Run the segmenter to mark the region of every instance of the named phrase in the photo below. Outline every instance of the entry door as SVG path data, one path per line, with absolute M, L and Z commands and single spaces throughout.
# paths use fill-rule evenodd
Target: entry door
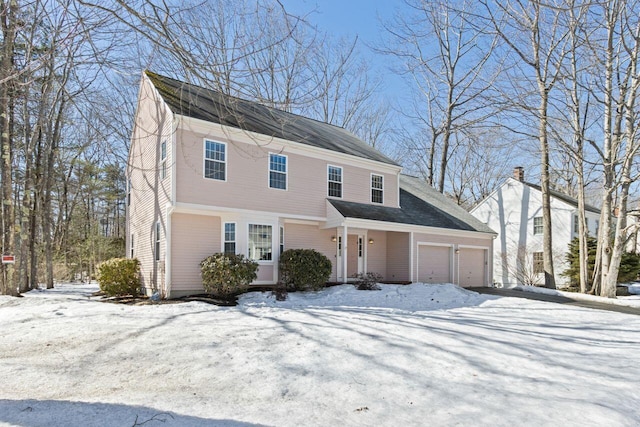
M 364 236 L 360 235 L 348 235 L 347 258 L 347 269 L 348 277 L 352 277 L 356 275 L 364 272 Z

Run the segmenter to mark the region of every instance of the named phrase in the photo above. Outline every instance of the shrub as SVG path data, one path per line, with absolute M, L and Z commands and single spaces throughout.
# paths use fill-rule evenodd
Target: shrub
M 382 280 L 382 276 L 380 274 L 373 272 L 369 272 L 363 273 L 356 274 L 352 277 L 356 278 L 354 285 L 358 290 L 381 290 L 380 286 L 377 284 Z
M 636 280 L 640 271 L 640 255 L 634 253 L 626 252 L 622 254 L 618 279 L 618 283 L 624 283 Z M 578 238 L 574 238 L 569 245 L 569 251 L 567 254 L 566 259 L 569 264 L 569 268 L 562 273 L 565 277 L 569 277 L 573 285 L 579 284 L 579 247 Z M 588 260 L 587 265 L 588 273 L 588 277 L 591 278 L 595 264 L 597 240 L 590 236 L 587 238 Z
M 221 297 L 229 297 L 246 291 L 250 283 L 257 278 L 258 263 L 254 261 L 247 259 L 241 254 L 236 255 L 230 254 L 216 253 L 202 260 L 200 264 L 203 286 L 206 292 Z
M 282 282 L 288 290 L 317 290 L 324 287 L 331 274 L 332 266 L 331 261 L 324 255 L 312 249 L 291 249 L 283 252 L 280 258 L 279 264 Z
M 140 286 L 140 278 L 139 276 L 140 264 L 138 259 L 120 258 L 114 258 L 103 262 L 97 266 L 98 274 L 98 280 L 101 291 L 110 296 L 132 295 L 135 296 L 138 294 Z

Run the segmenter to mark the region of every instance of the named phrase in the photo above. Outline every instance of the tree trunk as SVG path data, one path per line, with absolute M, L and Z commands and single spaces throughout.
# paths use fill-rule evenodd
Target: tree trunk
M 2 254 L 14 254 L 14 219 L 13 174 L 12 166 L 13 158 L 13 101 L 15 84 L 13 79 L 14 73 L 14 48 L 16 32 L 18 8 L 17 0 L 11 0 L 7 2 L 3 1 L 1 5 L 0 16 L 3 35 L 2 57 L 0 61 L 0 106 L 0 154 L 2 165 Z M 17 287 L 14 281 L 14 269 L 12 264 L 0 264 L 0 293 L 10 295 L 17 295 Z
M 539 83 L 540 90 L 539 125 L 539 136 L 541 155 L 541 180 L 542 200 L 543 234 L 543 256 L 545 288 L 556 289 L 553 260 L 552 229 L 550 199 L 550 192 L 549 183 L 550 179 L 549 168 L 549 151 L 547 131 L 548 92 L 546 87 L 541 83 Z

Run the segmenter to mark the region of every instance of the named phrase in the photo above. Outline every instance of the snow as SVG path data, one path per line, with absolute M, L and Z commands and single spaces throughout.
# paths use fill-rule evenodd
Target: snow
M 23 298 L 0 297 L 0 425 L 33 426 L 170 426 L 457 425 L 553 425 L 574 426 L 599 425 L 640 426 L 640 365 L 635 360 L 640 352 L 640 316 L 630 315 L 530 300 L 482 295 L 450 285 L 382 285 L 382 291 L 358 291 L 349 285 L 334 287 L 316 293 L 290 294 L 288 301 L 278 302 L 268 293 L 249 293 L 241 298 L 238 307 L 219 307 L 200 302 L 133 306 L 107 303 L 92 295 L 95 285 L 66 285 L 51 290 L 30 292 Z

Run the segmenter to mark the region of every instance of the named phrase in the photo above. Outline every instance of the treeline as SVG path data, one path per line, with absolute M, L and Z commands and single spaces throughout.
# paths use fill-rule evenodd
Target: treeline
M 581 290 L 613 297 L 622 253 L 637 224 L 627 220 L 637 209 L 633 199 L 638 179 L 638 111 L 640 31 L 640 4 L 637 0 L 579 1 L 462 0 L 433 2 L 404 0 L 393 16 L 381 17 L 379 40 L 365 51 L 357 39 L 338 39 L 310 25 L 311 16 L 293 16 L 278 0 L 224 0 L 169 2 L 150 0 L 6 0 L 1 2 L 2 48 L 0 62 L 0 125 L 2 129 L 2 252 L 16 255 L 16 265 L 2 265 L 1 293 L 23 291 L 41 283 L 90 273 L 96 262 L 123 251 L 124 171 L 140 72 L 146 68 L 197 84 L 344 127 L 401 162 L 406 168 L 467 208 L 489 194 L 510 172 L 516 162 L 539 175 L 543 192 L 544 262 L 546 286 L 555 287 L 549 194 L 552 189 L 568 192 L 579 200 Z M 585 200 L 602 206 L 594 274 L 588 273 Z M 403 77 L 406 86 L 395 99 L 382 98 L 385 74 Z M 390 68 L 374 69 L 369 58 L 381 54 Z

